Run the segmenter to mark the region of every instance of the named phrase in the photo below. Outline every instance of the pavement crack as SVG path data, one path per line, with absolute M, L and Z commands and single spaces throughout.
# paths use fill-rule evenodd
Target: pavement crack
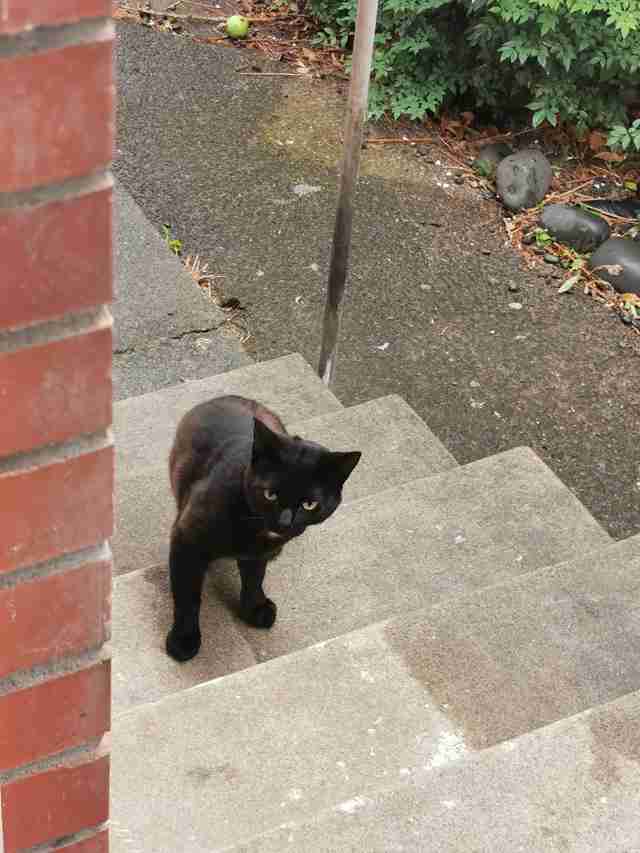
M 185 331 L 171 336 L 171 340 L 181 340 L 188 336 L 208 333 L 215 332 L 219 329 L 219 325 L 200 329 L 194 329 Z

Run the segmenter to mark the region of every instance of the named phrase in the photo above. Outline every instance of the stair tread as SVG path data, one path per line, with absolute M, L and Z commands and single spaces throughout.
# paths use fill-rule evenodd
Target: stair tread
M 364 456 L 345 485 L 344 500 L 353 500 L 368 496 L 382 488 L 387 488 L 458 467 L 455 459 L 412 408 L 398 395 L 390 395 L 333 413 L 294 423 L 286 426 L 293 434 L 300 433 L 303 437 L 336 450 L 361 450 Z
M 154 570 L 142 570 L 119 577 L 114 584 L 112 610 L 112 705 L 114 713 L 135 706 L 154 701 L 226 674 L 253 666 L 258 662 L 254 652 L 239 630 L 232 612 L 228 607 L 203 608 L 201 622 L 205 644 L 200 654 L 186 665 L 180 665 L 169 659 L 165 651 L 164 642 L 172 609 L 168 573 Z
M 265 587 L 279 605 L 278 621 L 270 631 L 259 631 L 229 618 L 228 611 L 238 598 L 238 583 L 236 567 L 228 563 L 211 568 L 203 604 L 203 616 L 216 630 L 205 634 L 193 676 L 196 682 L 219 675 L 223 648 L 248 645 L 259 662 L 452 596 L 464 594 L 595 549 L 611 540 L 570 492 L 531 451 L 520 449 L 382 492 L 343 506 L 330 521 L 290 544 L 269 570 Z M 119 711 L 147 696 L 147 701 L 182 687 L 174 662 L 162 658 L 162 647 L 171 616 L 171 597 L 157 592 L 166 583 L 167 567 L 161 564 L 116 581 L 114 592 L 114 642 L 116 678 L 125 686 L 130 682 L 137 684 L 133 697 L 124 689 L 114 694 Z M 147 616 L 153 584 L 153 623 L 142 641 L 151 648 L 163 676 L 152 666 L 144 690 L 145 673 L 132 652 L 142 640 L 128 626 Z M 227 672 L 244 667 L 243 661 L 231 656 Z
M 498 850 L 538 853 L 543 850 L 566 850 L 575 853 L 618 853 L 640 849 L 640 811 L 637 804 L 640 785 L 640 692 L 635 692 L 482 753 L 469 762 L 450 765 L 434 772 L 413 774 L 402 783 L 368 796 L 358 796 L 342 802 L 301 825 L 289 824 L 225 850 L 246 853 L 279 853 L 288 850 L 328 853 L 365 850 L 369 853 L 386 853 L 393 850 L 422 853 L 427 838 L 430 853 L 494 853 Z M 212 853 L 222 848 L 210 846 Z
M 114 405 L 113 427 L 116 437 L 116 469 L 129 472 L 161 462 L 166 463 L 177 424 L 182 416 L 192 407 L 213 397 L 228 394 L 257 397 L 264 403 L 277 409 L 285 419 L 305 419 L 342 409 L 342 405 L 302 357 L 295 354 L 268 361 L 253 364 L 203 379 L 193 380 L 120 401 Z
M 187 831 L 195 849 L 283 850 L 281 824 L 294 831 L 295 850 L 390 850 L 397 839 L 375 815 L 386 815 L 385 796 L 400 809 L 407 785 L 414 785 L 422 800 L 418 813 L 428 822 L 447 812 L 446 799 L 461 804 L 465 786 L 473 786 L 476 799 L 490 793 L 493 811 L 481 825 L 489 832 L 492 820 L 503 821 L 497 790 L 513 790 L 514 807 L 527 807 L 526 786 L 544 785 L 553 775 L 541 761 L 528 765 L 520 746 L 523 736 L 544 741 L 555 722 L 636 690 L 640 687 L 640 536 L 488 589 L 388 620 L 127 712 L 114 720 L 113 815 L 148 852 L 176 849 Z M 605 754 L 616 732 L 603 724 L 592 733 L 601 740 L 584 758 L 601 766 L 594 780 L 605 789 L 629 769 Z M 356 832 L 381 832 L 379 846 L 350 846 L 349 819 Z M 515 756 L 516 766 L 506 780 L 490 769 L 496 755 L 498 764 Z M 632 751 L 636 775 L 640 740 L 636 721 L 635 735 L 615 747 Z M 473 800 L 466 796 L 464 829 L 472 832 Z M 489 777 L 475 789 L 479 763 L 486 757 Z M 399 828 L 410 846 L 409 812 L 403 810 Z M 152 808 L 136 794 L 154 788 Z M 558 767 L 572 773 L 574 765 L 565 754 Z M 443 795 L 443 773 L 449 774 L 452 793 Z M 452 844 L 451 825 L 438 839 Z M 507 843 L 477 849 L 519 849 Z M 428 849 L 468 851 L 472 847 L 432 847 Z M 243 843 L 258 835 L 262 846 Z M 288 824 L 311 821 L 298 829 Z

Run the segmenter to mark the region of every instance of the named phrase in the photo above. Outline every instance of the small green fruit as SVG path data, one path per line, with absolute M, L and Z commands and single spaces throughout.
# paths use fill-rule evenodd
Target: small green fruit
M 249 28 L 249 21 L 244 17 L 239 15 L 235 15 L 228 18 L 226 24 L 226 28 L 228 35 L 232 38 L 244 38 L 247 36 Z

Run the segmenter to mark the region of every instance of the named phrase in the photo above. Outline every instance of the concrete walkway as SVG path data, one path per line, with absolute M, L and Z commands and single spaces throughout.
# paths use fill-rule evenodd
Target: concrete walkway
M 178 258 L 169 249 L 135 202 L 122 186 L 116 184 L 114 196 L 116 271 L 116 300 L 112 308 L 114 319 L 114 395 L 116 400 L 145 393 L 189 379 L 201 378 L 238 367 L 251 361 L 235 337 L 225 334 L 226 314 L 204 295 Z
M 398 392 L 412 405 L 461 464 L 522 445 L 530 445 L 617 538 L 640 530 L 639 472 L 636 435 L 640 394 L 632 337 L 598 305 L 580 295 L 556 296 L 557 283 L 525 271 L 519 258 L 505 247 L 498 209 L 466 187 L 450 183 L 442 166 L 428 164 L 405 146 L 370 146 L 364 153 L 354 237 L 351 293 L 345 316 L 336 394 L 347 405 Z M 262 56 L 122 24 L 118 30 L 119 134 L 116 174 L 156 228 L 169 221 L 188 252 L 199 252 L 224 279 L 225 292 L 247 305 L 259 360 L 297 351 L 316 363 L 333 218 L 343 99 L 333 83 L 289 78 L 246 76 L 237 73 L 253 64 L 266 67 Z M 519 293 L 508 291 L 510 281 L 519 284 Z

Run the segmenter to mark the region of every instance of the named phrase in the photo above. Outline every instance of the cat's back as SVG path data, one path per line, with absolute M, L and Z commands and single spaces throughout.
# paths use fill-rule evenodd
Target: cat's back
M 253 427 L 255 417 L 277 433 L 286 433 L 286 429 L 277 415 L 257 401 L 234 395 L 229 395 L 211 399 L 192 408 L 181 420 L 178 426 L 169 462 L 171 484 L 174 495 L 178 498 L 184 487 L 199 476 L 203 467 L 216 458 L 226 457 L 234 467 L 241 467 L 248 462 L 253 439 Z

